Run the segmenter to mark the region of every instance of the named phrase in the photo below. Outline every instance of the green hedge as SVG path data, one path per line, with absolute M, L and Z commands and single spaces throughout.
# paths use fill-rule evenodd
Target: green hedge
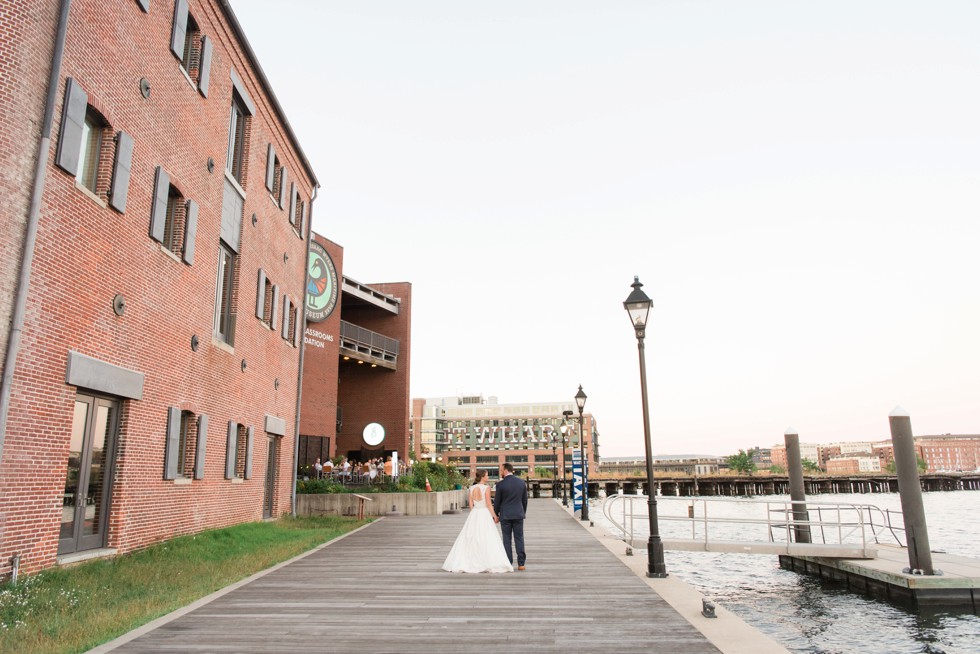
M 386 483 L 363 485 L 344 485 L 334 480 L 320 479 L 301 479 L 296 482 L 296 494 L 367 493 L 414 492 L 425 492 L 425 483 L 427 478 L 433 491 L 445 491 L 467 486 L 469 482 L 455 467 L 431 462 L 418 462 L 413 466 L 411 474 L 400 476 L 397 483 L 386 482 Z

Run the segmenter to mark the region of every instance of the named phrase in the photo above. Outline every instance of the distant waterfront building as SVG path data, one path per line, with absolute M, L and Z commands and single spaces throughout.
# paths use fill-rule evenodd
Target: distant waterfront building
M 917 456 L 926 462 L 926 472 L 968 472 L 980 470 L 980 435 L 946 435 L 936 435 L 918 436 L 914 438 Z M 878 460 L 880 470 L 886 470 L 895 461 L 891 439 L 879 441 L 841 442 L 825 445 L 801 444 L 801 450 L 808 452 L 815 450 L 812 460 L 819 461 L 823 470 L 830 471 L 829 461 L 841 458 L 874 458 Z M 772 459 L 774 465 L 786 466 L 785 445 L 779 444 L 772 447 Z M 811 458 L 804 454 L 801 458 Z
M 771 454 L 771 448 L 766 448 L 754 447 L 749 452 L 753 463 L 760 469 L 767 469 L 772 465 Z
M 821 446 L 817 444 L 807 443 L 800 442 L 800 452 L 801 460 L 805 459 L 815 463 L 822 466 L 822 462 L 820 450 Z M 788 467 L 785 444 L 777 444 L 770 447 L 770 456 L 771 466 L 778 466 L 784 469 Z
M 928 472 L 964 472 L 980 470 L 980 435 L 947 435 L 924 436 L 915 438 L 916 447 L 920 457 L 926 462 Z
M 673 474 L 683 474 L 697 476 L 717 474 L 724 461 L 724 456 L 692 455 L 657 455 L 653 457 L 653 463 L 654 473 Z M 644 457 L 621 457 L 619 458 L 603 458 L 600 463 L 599 475 L 642 477 L 646 475 L 646 461 Z
M 826 472 L 830 474 L 844 474 L 867 473 L 881 472 L 880 460 L 876 457 L 870 456 L 842 456 L 827 460 Z
M 873 451 L 873 444 L 869 441 L 856 441 L 854 442 L 841 442 L 836 444 L 839 448 L 841 456 L 852 456 L 860 454 L 871 454 Z
M 568 421 L 565 448 L 565 469 L 570 476 L 573 451 L 579 449 L 578 411 L 573 401 L 502 404 L 494 396 L 470 395 L 423 399 L 413 399 L 410 431 L 413 449 L 419 458 L 435 460 L 454 465 L 466 474 L 473 475 L 478 469 L 487 470 L 492 479 L 498 476 L 500 463 L 511 462 L 516 470 L 533 476 L 535 468 L 557 469 L 558 475 L 562 476 L 562 435 L 560 429 L 565 411 L 573 411 L 573 416 Z M 584 413 L 584 427 L 585 447 L 590 469 L 595 471 L 598 458 L 598 432 L 595 418 L 589 413 Z

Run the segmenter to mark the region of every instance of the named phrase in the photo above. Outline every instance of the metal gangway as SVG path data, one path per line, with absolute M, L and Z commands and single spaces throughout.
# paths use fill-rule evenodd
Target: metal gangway
M 877 558 L 877 544 L 904 545 L 904 524 L 899 513 L 872 505 L 847 503 L 727 498 L 657 497 L 658 530 L 665 549 L 676 550 L 865 559 Z M 621 493 L 605 498 L 601 512 L 618 536 L 631 547 L 644 544 L 649 535 L 648 498 L 644 495 L 625 495 Z M 807 519 L 794 518 L 794 505 L 799 512 L 801 503 L 806 505 Z M 799 542 L 798 533 L 808 529 L 810 542 Z

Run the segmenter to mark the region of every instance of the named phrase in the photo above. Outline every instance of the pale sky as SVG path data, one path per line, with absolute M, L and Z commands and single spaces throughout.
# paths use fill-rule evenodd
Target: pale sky
M 581 383 L 598 424 L 602 457 L 640 455 L 644 452 L 637 343 L 623 304 L 636 274 L 654 303 L 646 343 L 653 453 L 729 454 L 749 446 L 782 443 L 786 427 L 795 427 L 804 443 L 888 438 L 888 414 L 898 404 L 909 412 L 916 435 L 980 432 L 980 1 L 818 0 L 469 1 L 453 0 L 233 0 L 233 7 L 323 187 L 314 206 L 313 229 L 345 247 L 344 274 L 361 282 L 406 281 L 413 283 L 412 397 L 482 394 L 506 403 L 571 400 Z

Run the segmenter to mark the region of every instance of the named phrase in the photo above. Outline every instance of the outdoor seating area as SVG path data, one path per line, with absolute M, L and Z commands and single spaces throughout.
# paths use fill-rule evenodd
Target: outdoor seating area
M 393 467 L 393 463 L 390 457 L 384 461 L 380 458 L 370 460 L 366 463 L 350 462 L 345 459 L 335 466 L 331 461 L 321 464 L 318 458 L 314 466 L 316 478 L 334 481 L 344 485 L 358 486 L 379 485 L 397 481 L 398 477 L 411 472 L 404 462 L 399 462 L 397 471 Z

